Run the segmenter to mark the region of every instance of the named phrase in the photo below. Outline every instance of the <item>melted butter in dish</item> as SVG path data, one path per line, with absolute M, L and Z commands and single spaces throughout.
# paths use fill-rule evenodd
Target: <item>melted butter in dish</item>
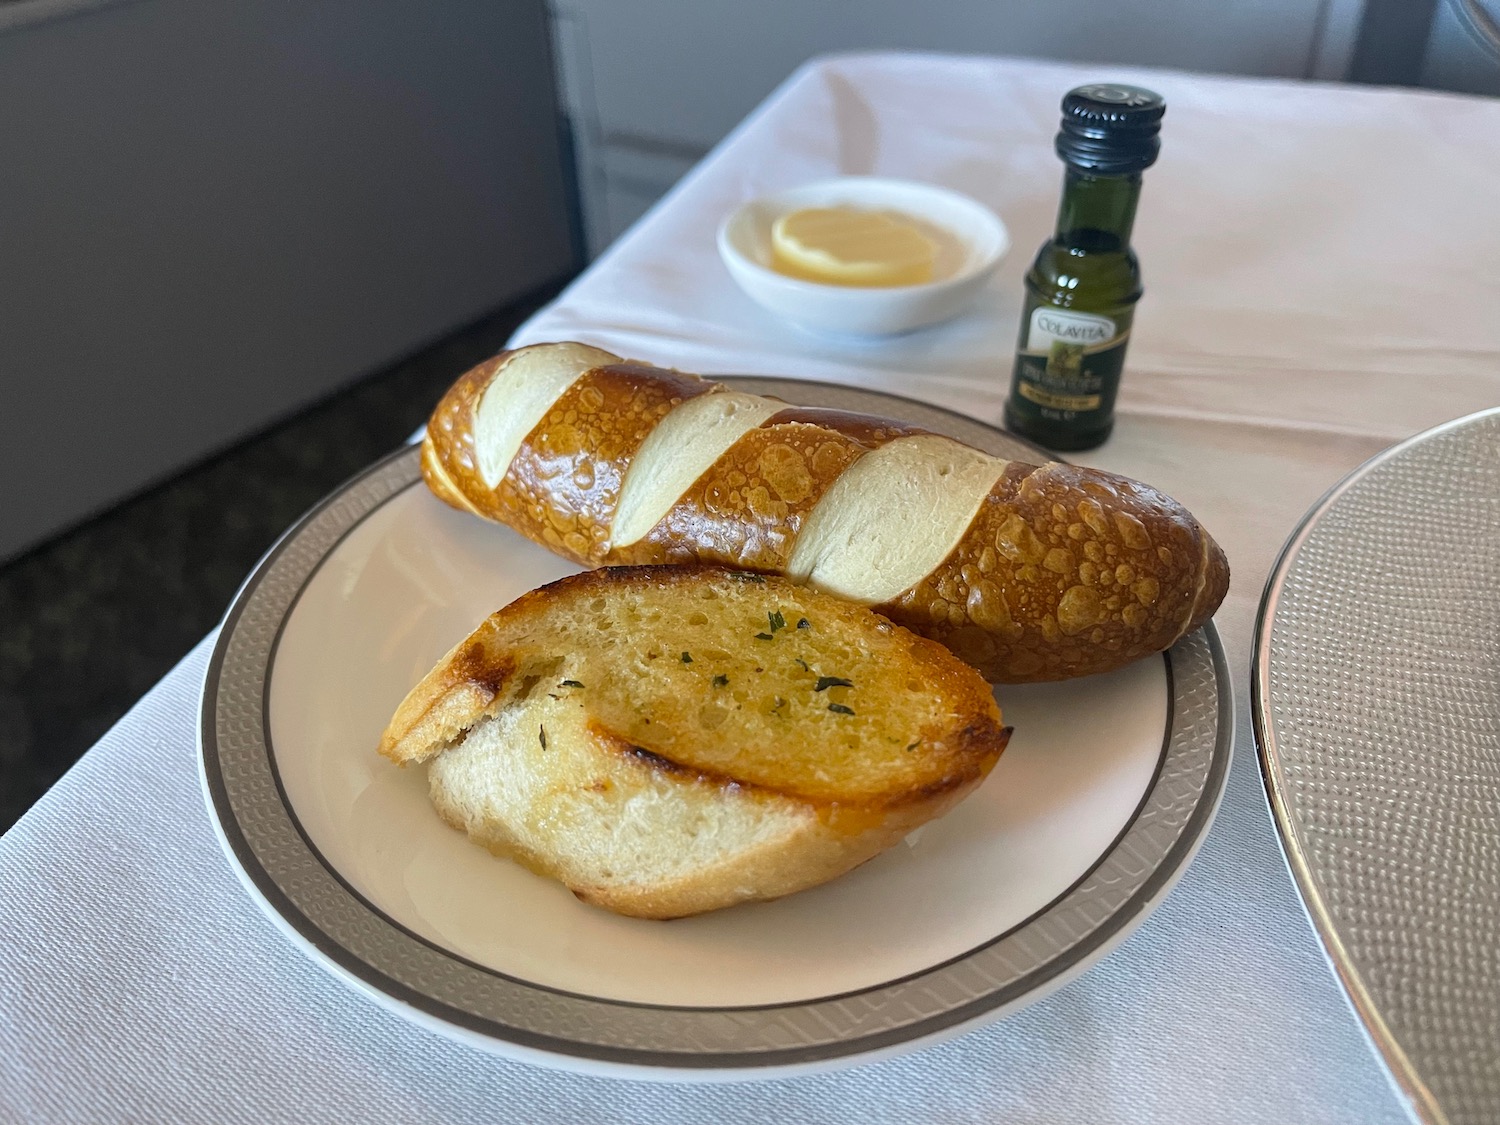
M 911 219 L 898 213 L 838 207 L 799 210 L 776 219 L 771 232 L 772 264 L 778 273 L 824 284 L 860 287 L 889 287 L 925 284 L 935 280 L 939 244 Z

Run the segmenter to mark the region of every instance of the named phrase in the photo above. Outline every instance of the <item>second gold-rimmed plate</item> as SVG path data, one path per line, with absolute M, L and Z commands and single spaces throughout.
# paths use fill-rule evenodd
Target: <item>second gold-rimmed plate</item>
M 1500 673 L 1500 409 L 1491 409 L 1438 426 L 1386 450 L 1355 470 L 1309 511 L 1286 545 L 1267 583 L 1256 633 L 1252 711 L 1262 772 L 1276 828 L 1309 916 L 1359 1019 L 1413 1112 L 1425 1122 L 1460 1125 L 1500 1120 Z

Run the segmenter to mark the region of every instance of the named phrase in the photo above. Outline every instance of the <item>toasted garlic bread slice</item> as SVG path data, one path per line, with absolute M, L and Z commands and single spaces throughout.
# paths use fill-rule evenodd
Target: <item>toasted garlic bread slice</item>
M 380 752 L 400 764 L 428 761 L 432 802 L 443 819 L 493 851 L 564 883 L 582 900 L 628 915 L 665 919 L 788 894 L 839 876 L 948 810 L 983 781 L 1010 735 L 983 677 L 943 649 L 866 609 L 778 577 L 704 567 L 619 567 L 578 574 L 527 594 L 486 620 L 409 693 L 381 740 Z

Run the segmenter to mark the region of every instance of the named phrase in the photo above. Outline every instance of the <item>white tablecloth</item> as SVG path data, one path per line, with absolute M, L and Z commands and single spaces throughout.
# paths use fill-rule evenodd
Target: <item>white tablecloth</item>
M 1245 708 L 1253 610 L 1274 554 L 1302 511 L 1342 474 L 1395 438 L 1500 400 L 1500 228 L 1493 207 L 1500 170 L 1500 103 L 1452 96 L 978 59 L 887 55 L 838 57 L 805 67 L 577 283 L 518 332 L 518 342 L 572 337 L 687 370 L 804 376 L 890 389 L 998 421 L 1015 337 L 1022 271 L 1051 226 L 1061 174 L 1051 147 L 1061 92 L 1089 78 L 1134 79 L 1166 94 L 1163 158 L 1148 174 L 1135 240 L 1147 274 L 1113 440 L 1087 460 L 1153 482 L 1187 502 L 1227 548 L 1236 580 L 1218 620 L 1238 682 L 1238 747 L 1225 803 L 1199 857 L 1164 905 L 1113 954 L 1076 982 L 1006 1022 L 904 1058 L 819 1077 L 718 1087 L 666 1086 L 576 1077 L 493 1058 L 408 1025 L 309 964 L 255 911 L 219 854 L 197 787 L 193 730 L 207 638 L 0 842 L 0 1120 L 51 1122 L 649 1121 L 1371 1123 L 1403 1121 L 1403 1112 L 1335 984 L 1288 880 L 1259 789 Z M 741 199 L 837 172 L 926 178 L 973 194 L 1005 217 L 1017 244 L 979 308 L 959 321 L 901 339 L 859 346 L 820 340 L 778 323 L 735 290 L 712 250 L 716 221 Z

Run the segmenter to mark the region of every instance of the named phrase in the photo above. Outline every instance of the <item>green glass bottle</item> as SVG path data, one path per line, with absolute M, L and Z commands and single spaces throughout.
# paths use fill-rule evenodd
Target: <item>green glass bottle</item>
M 1004 415 L 1008 429 L 1060 452 L 1093 448 L 1107 439 L 1113 427 L 1113 412 L 1135 307 L 1142 293 L 1139 265 L 1129 242 L 1143 173 L 1157 158 L 1164 101 L 1157 93 L 1131 86 L 1099 84 L 1076 88 L 1062 99 L 1062 125 L 1054 146 L 1067 167 L 1055 235 L 1043 245 L 1025 279 L 1026 293 L 1012 383 Z

